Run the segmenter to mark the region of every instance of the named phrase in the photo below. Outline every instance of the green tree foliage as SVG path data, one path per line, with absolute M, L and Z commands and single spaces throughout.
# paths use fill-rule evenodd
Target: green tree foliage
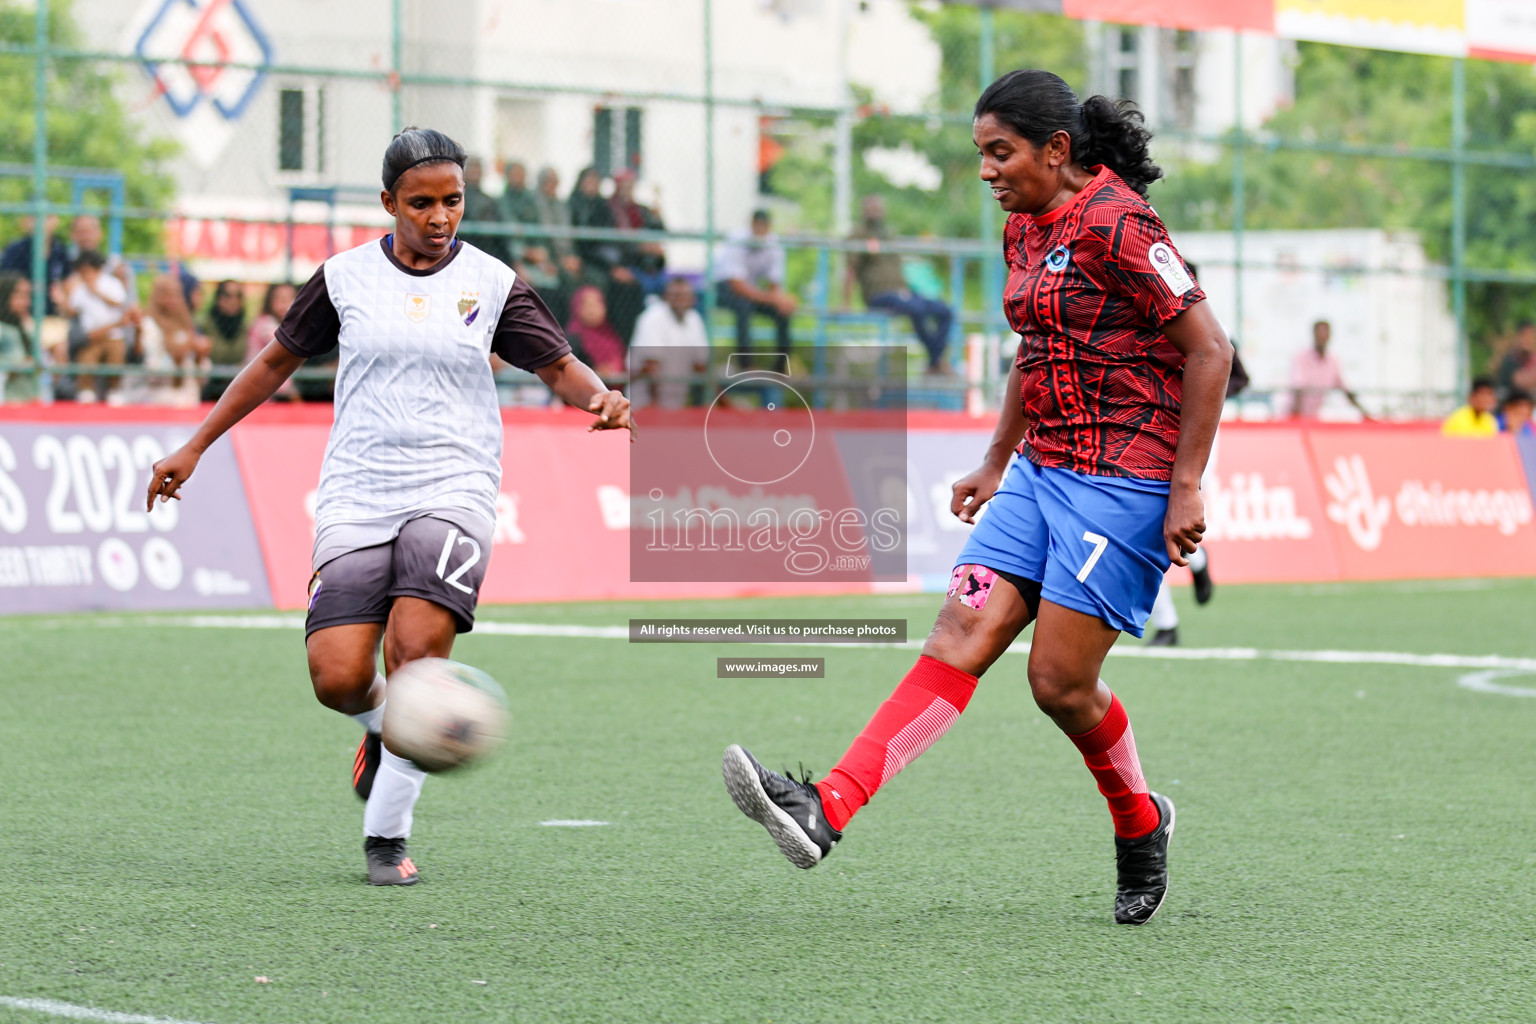
M 892 233 L 905 237 L 977 238 L 983 203 L 992 204 L 977 177 L 978 164 L 970 130 L 971 110 L 984 85 L 980 80 L 980 11 L 966 6 L 913 4 L 911 14 L 928 28 L 941 52 L 939 89 L 922 115 L 895 115 L 882 107 L 878 97 L 854 84 L 858 112 L 853 128 L 853 190 L 855 198 L 872 193 L 885 195 Z M 794 202 L 797 211 L 786 228 L 828 233 L 834 227 L 832 170 L 836 125 L 830 116 L 797 116 L 780 120 L 775 137 L 787 148 L 772 172 L 772 192 Z M 1082 24 L 1059 16 L 1000 10 L 994 13 L 995 68 L 999 74 L 1018 67 L 1041 67 L 1055 71 L 1078 89 L 1087 78 Z M 939 170 L 942 183 L 937 190 L 894 184 L 866 163 L 865 154 L 872 149 L 911 149 Z M 802 286 L 814 273 L 814 253 L 802 253 L 791 256 L 791 285 Z
M 911 15 L 928 27 L 941 51 L 940 89 L 923 115 L 894 115 L 880 105 L 878 97 L 854 84 L 858 113 L 853 132 L 855 195 L 879 192 L 886 195 L 894 232 L 908 236 L 976 237 L 982 189 L 976 177 L 977 163 L 970 131 L 970 112 L 982 88 L 979 73 L 980 12 L 976 8 L 944 5 L 933 9 L 914 4 Z M 806 230 L 829 230 L 832 223 L 832 155 L 835 125 L 830 117 L 794 117 L 780 122 L 778 137 L 787 150 L 773 171 L 774 192 L 799 204 L 798 225 Z M 1077 89 L 1087 77 L 1081 24 L 1063 17 L 1012 11 L 995 12 L 995 64 L 999 73 L 1019 67 L 1042 67 L 1056 71 Z M 869 149 L 908 147 L 920 154 L 942 173 L 942 184 L 937 191 L 895 186 L 865 162 L 864 155 Z
M 882 191 L 888 195 L 893 229 L 897 234 L 976 238 L 983 201 L 992 204 L 977 176 L 978 161 L 970 130 L 971 110 L 987 82 L 980 81 L 981 12 L 975 7 L 946 5 L 933 9 L 915 5 L 911 14 L 927 26 L 941 51 L 940 89 L 932 108 L 943 116 L 920 119 L 885 116 L 873 110 L 859 122 L 854 135 L 857 154 L 873 147 L 899 148 L 905 145 L 924 155 L 942 174 L 942 187 L 934 193 L 915 188 L 896 189 L 859 160 L 855 182 L 859 191 Z M 1081 90 L 1088 74 L 1082 24 L 1060 16 L 1000 10 L 994 13 L 994 65 L 997 74 L 1023 67 L 1044 68 L 1061 75 L 1074 89 Z
M 174 182 L 163 166 L 177 148 L 166 140 L 145 140 L 139 126 L 129 116 L 113 88 L 124 74 L 139 74 L 136 70 L 75 59 L 52 61 L 46 96 L 48 159 L 52 165 L 117 170 L 124 175 L 127 206 L 163 207 L 173 194 Z M 0 56 L 0 162 L 31 165 L 35 135 L 35 62 L 31 56 Z M 14 45 L 31 45 L 35 34 L 35 13 L 0 0 L 0 41 Z M 79 48 L 82 42 L 65 0 L 50 3 L 50 37 L 55 48 Z M 159 221 L 126 221 L 125 249 L 136 252 L 157 252 L 163 247 Z M 31 198 L 31 179 L 0 177 L 0 196 L 12 202 Z M 55 178 L 49 182 L 49 199 L 58 202 L 70 201 L 69 183 Z M 14 237 L 16 217 L 5 218 L 4 238 Z
M 1246 151 L 1245 225 L 1253 230 L 1370 227 L 1418 231 L 1431 258 L 1443 264 L 1451 261 L 1452 173 L 1444 161 L 1358 157 L 1322 151 L 1259 147 Z M 1445 58 L 1305 43 L 1299 45 L 1294 105 L 1276 114 L 1264 127 L 1263 135 L 1309 142 L 1384 145 L 1406 150 L 1451 148 L 1453 61 Z M 1536 172 L 1476 166 L 1468 171 L 1467 266 L 1486 270 L 1536 272 Z M 1467 64 L 1469 149 L 1531 155 L 1536 152 L 1536 78 L 1526 66 L 1472 60 Z M 1232 225 L 1232 162 L 1229 154 L 1213 163 L 1180 158 L 1172 145 L 1162 144 L 1167 179 L 1153 187 L 1152 200 L 1174 229 L 1226 229 Z M 1478 361 L 1520 319 L 1536 317 L 1536 286 L 1474 283 L 1468 287 L 1469 327 Z

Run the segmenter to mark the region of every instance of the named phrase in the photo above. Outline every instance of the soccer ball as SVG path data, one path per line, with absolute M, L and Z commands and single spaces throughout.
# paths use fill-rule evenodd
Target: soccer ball
M 447 771 L 483 757 L 501 744 L 507 736 L 510 720 L 505 692 L 491 677 L 479 669 L 447 659 L 425 658 L 402 665 L 388 678 L 382 740 L 390 752 L 410 760 L 427 772 Z

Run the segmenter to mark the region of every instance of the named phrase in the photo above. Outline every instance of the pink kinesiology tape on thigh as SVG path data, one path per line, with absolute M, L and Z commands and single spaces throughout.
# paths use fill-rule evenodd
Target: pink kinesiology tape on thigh
M 992 570 L 980 565 L 963 565 L 955 567 L 947 595 L 955 598 L 966 606 L 978 611 L 984 608 L 994 585 L 998 578 L 998 574 Z

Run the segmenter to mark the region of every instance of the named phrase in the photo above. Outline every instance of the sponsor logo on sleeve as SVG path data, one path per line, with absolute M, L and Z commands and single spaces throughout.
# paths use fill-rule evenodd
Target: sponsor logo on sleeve
M 1159 242 L 1152 245 L 1149 250 L 1149 259 L 1154 269 L 1175 297 L 1181 296 L 1195 288 L 1195 282 L 1171 246 L 1165 242 Z

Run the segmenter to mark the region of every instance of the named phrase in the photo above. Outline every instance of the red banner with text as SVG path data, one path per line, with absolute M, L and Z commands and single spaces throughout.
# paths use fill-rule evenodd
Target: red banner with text
M 191 430 L 206 409 L 178 411 L 33 406 L 0 408 L 0 599 L 0 611 L 195 607 L 305 607 L 310 570 L 315 492 L 330 426 L 329 407 L 264 407 L 215 447 L 186 491 L 176 524 L 132 511 L 150 460 Z M 1223 583 L 1536 575 L 1536 522 L 1531 485 L 1515 441 L 1505 436 L 1478 440 L 1444 439 L 1433 425 L 1387 426 L 1252 424 L 1223 425 L 1204 484 L 1213 574 Z M 573 410 L 508 410 L 492 559 L 481 596 L 486 603 L 868 592 L 885 584 L 630 582 L 630 448 L 626 434 L 588 433 L 586 415 Z M 948 515 L 949 484 L 976 466 L 992 425 L 962 416 L 926 413 L 908 416 L 906 524 L 908 587 L 941 587 L 970 529 Z M 851 482 L 866 457 L 856 441 L 839 433 L 837 451 Z
M 1309 430 L 1308 441 L 1326 504 L 1327 527 L 1338 553 L 1341 577 L 1351 579 L 1519 575 L 1536 574 L 1536 535 L 1531 496 L 1514 440 L 1506 436 L 1483 439 L 1444 438 L 1437 433 L 1354 427 Z

